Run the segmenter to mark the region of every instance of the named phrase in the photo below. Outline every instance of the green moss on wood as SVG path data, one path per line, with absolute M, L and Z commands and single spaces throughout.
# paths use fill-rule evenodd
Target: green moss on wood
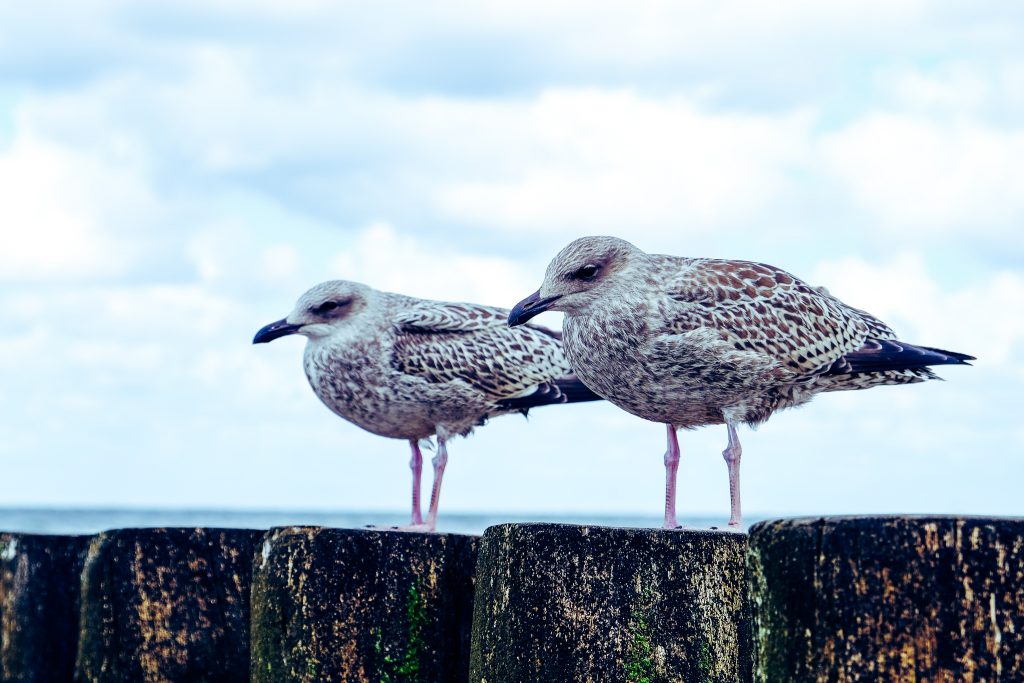
M 627 683 L 655 683 L 655 673 L 654 650 L 645 616 L 640 614 L 630 622 L 628 630 L 629 637 L 628 656 L 625 662 L 625 673 Z
M 421 578 L 417 577 L 408 589 L 406 601 L 407 639 L 403 654 L 399 657 L 395 657 L 383 651 L 381 628 L 376 630 L 375 649 L 384 664 L 380 673 L 380 683 L 422 683 L 422 662 L 428 647 L 424 639 L 424 631 L 429 623 L 427 597 L 424 592 Z
M 750 673 L 745 585 L 745 536 L 730 533 L 623 529 L 536 524 L 511 524 L 489 528 L 482 541 L 478 571 L 470 681 L 622 681 L 628 683 L 747 683 Z
M 363 680 L 375 683 L 416 683 L 465 679 L 472 576 L 476 547 L 472 537 L 378 531 L 290 527 L 269 532 L 257 564 L 253 593 L 254 680 L 263 683 L 316 683 L 339 680 Z

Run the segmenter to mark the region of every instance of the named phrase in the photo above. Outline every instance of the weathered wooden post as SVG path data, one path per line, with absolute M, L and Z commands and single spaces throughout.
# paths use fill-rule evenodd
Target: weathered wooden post
M 23 683 L 65 683 L 72 678 L 78 634 L 79 606 L 79 579 L 89 536 L 42 535 L 0 532 L 0 681 Z
M 257 683 L 331 683 L 335 682 L 428 683 L 466 680 L 477 536 L 305 527 L 289 527 L 269 531 L 257 557 L 253 583 L 252 680 Z
M 772 683 L 779 681 L 935 681 L 966 682 L 1024 680 L 1024 520 L 948 517 L 839 517 L 774 521 L 757 524 L 751 529 L 750 567 L 756 642 L 756 680 Z
M 736 683 L 750 678 L 749 620 L 746 602 L 745 557 L 747 540 L 744 534 L 713 531 L 673 531 L 538 524 L 505 524 L 488 529 L 481 542 L 477 576 L 470 681 L 474 683 L 549 683 L 553 681 L 642 683 L 686 681 Z
M 247 682 L 249 678 L 249 601 L 253 556 L 263 532 L 231 529 L 128 529 L 100 533 L 91 542 L 81 580 L 82 601 L 76 681 L 94 683 L 165 683 L 215 681 L 219 683 Z

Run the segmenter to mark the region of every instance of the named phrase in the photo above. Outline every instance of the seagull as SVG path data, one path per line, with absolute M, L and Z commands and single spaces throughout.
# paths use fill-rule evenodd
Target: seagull
M 601 400 L 576 378 L 562 351 L 561 333 L 534 324 L 511 330 L 506 324 L 509 310 L 474 304 L 425 300 L 377 290 L 360 283 L 338 280 L 320 283 L 304 293 L 288 317 L 266 325 L 255 334 L 253 344 L 264 343 L 295 333 L 307 337 L 303 367 L 313 391 L 330 410 L 353 424 L 380 436 L 408 440 L 412 453 L 412 517 L 407 530 L 435 531 L 442 478 L 447 461 L 447 442 L 453 435 L 465 436 L 492 417 L 515 412 L 526 414 L 533 406 Z M 436 455 L 432 459 L 434 477 L 427 517 L 423 519 L 420 508 L 421 440 L 437 437 Z
M 821 287 L 813 287 L 775 266 L 746 261 L 647 254 L 625 240 L 612 237 L 583 237 L 567 245 L 548 265 L 541 288 L 512 308 L 508 325 L 519 326 L 545 310 L 564 311 L 563 348 L 578 377 L 595 393 L 636 416 L 667 425 L 665 528 L 676 528 L 675 497 L 679 450 L 676 430 L 725 423 L 729 442 L 723 453 L 728 469 L 730 493 L 730 528 L 741 525 L 739 424 L 756 427 L 778 410 L 804 404 L 820 392 L 854 390 L 939 379 L 927 366 L 969 363 L 973 356 L 901 342 L 888 326 L 867 312 L 848 306 Z

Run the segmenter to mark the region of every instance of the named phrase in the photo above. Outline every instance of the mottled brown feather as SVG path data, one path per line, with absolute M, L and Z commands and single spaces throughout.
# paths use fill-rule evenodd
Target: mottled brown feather
M 666 287 L 668 297 L 683 304 L 666 318 L 666 332 L 681 332 L 704 326 L 719 331 L 725 341 L 738 348 L 762 353 L 777 361 L 794 377 L 815 374 L 828 368 L 844 354 L 860 347 L 872 331 L 890 336 L 893 332 L 878 321 L 782 270 L 760 263 L 711 259 L 689 259 Z
M 880 385 L 913 383 L 936 378 L 926 365 L 966 362 L 970 356 L 904 344 L 887 325 L 864 311 L 848 306 L 823 288 L 813 286 L 774 266 L 750 261 L 688 258 L 644 253 L 622 239 L 592 236 L 572 242 L 549 264 L 539 296 L 567 314 L 563 326 L 566 353 L 581 380 L 595 392 L 628 411 L 650 420 L 688 427 L 727 421 L 755 424 L 767 419 L 773 411 L 806 403 L 818 392 L 862 389 Z M 573 275 L 585 264 L 595 264 L 596 272 L 584 280 Z
M 492 416 L 524 411 L 533 406 L 600 399 L 577 381 L 564 354 L 559 336 L 537 325 L 510 330 L 505 323 L 508 310 L 476 304 L 426 300 L 376 290 L 357 283 L 333 280 L 314 287 L 302 297 L 288 320 L 310 333 L 303 360 L 307 376 L 317 396 L 336 414 L 373 433 L 394 438 L 419 439 L 436 433 L 465 434 Z M 350 303 L 323 316 L 317 312 L 324 301 L 343 300 Z
M 504 309 L 468 304 L 431 301 L 407 308 L 397 320 L 397 331 L 394 347 L 393 363 L 400 372 L 421 377 L 437 384 L 461 380 L 479 389 L 496 401 L 507 400 L 550 380 L 571 375 L 571 369 L 563 354 L 559 341 L 542 328 L 530 325 L 515 329 L 509 328 L 506 323 L 508 312 Z

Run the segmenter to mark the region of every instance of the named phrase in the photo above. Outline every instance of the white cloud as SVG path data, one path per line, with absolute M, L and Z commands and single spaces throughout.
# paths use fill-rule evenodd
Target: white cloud
M 353 244 L 334 258 L 332 268 L 342 278 L 367 283 L 379 289 L 444 300 L 476 301 L 509 307 L 532 290 L 528 271 L 515 261 L 498 257 L 479 255 L 426 239 L 399 233 L 387 224 L 376 224 L 362 231 L 354 239 Z
M 904 66 L 894 69 L 881 71 L 877 77 L 881 88 L 899 108 L 917 112 L 923 111 L 946 115 L 977 111 L 992 103 L 994 98 L 1002 95 L 995 90 L 998 84 L 970 64 L 955 63 L 942 65 L 936 71 L 926 71 L 919 68 Z
M 702 3 L 676 6 L 657 2 L 593 11 L 582 2 L 541 9 L 534 5 L 466 7 L 442 2 L 365 35 L 356 29 L 385 8 L 256 8 L 243 26 L 218 40 L 196 38 L 236 8 L 234 4 L 188 5 L 171 14 L 179 33 L 157 31 L 160 16 L 113 3 L 106 11 L 162 38 L 153 47 L 127 39 L 117 49 L 147 56 L 134 68 L 106 68 L 79 88 L 34 92 L 19 107 L 18 125 L 87 154 L 103 157 L 113 135 L 161 186 L 215 194 L 239 187 L 344 226 L 380 220 L 408 229 L 413 224 L 451 236 L 471 226 L 514 236 L 526 232 L 564 241 L 583 232 L 617 232 L 642 237 L 677 232 L 679 242 L 736 228 L 754 233 L 781 228 L 806 234 L 860 211 L 871 236 L 909 243 L 925 231 L 1016 240 L 1011 229 L 1022 212 L 1020 152 L 1024 142 L 1013 118 L 992 117 L 991 108 L 1014 107 L 1010 93 L 1024 71 L 1012 63 L 997 68 L 972 36 L 985 34 L 998 46 L 1005 40 L 995 13 L 961 16 L 955 8 L 908 1 L 877 6 L 869 13 L 858 3 Z M 436 56 L 431 49 L 473 35 L 505 39 L 508 53 L 488 52 L 475 62 L 498 91 L 432 87 L 430 69 L 411 75 L 414 87 L 395 74 Z M 970 49 L 923 71 L 892 46 L 897 36 L 911 56 L 951 36 Z M 794 79 L 786 100 L 766 103 L 747 95 L 783 74 Z M 534 61 L 545 62 L 530 88 L 500 90 Z M 657 86 L 621 73 L 651 74 L 670 62 Z M 275 41 L 257 41 L 270 21 L 285 23 Z M 873 55 L 870 69 L 851 68 L 865 52 Z M 596 32 L 567 30 L 585 20 Z M 438 66 L 457 71 L 462 58 Z M 340 40 L 332 25 L 353 41 Z
M 108 342 L 114 350 L 121 344 L 158 345 L 172 350 L 185 342 L 191 347 L 221 336 L 237 314 L 231 301 L 199 285 L 154 285 L 84 286 L 74 287 L 58 286 L 16 290 L 0 296 L 0 313 L 11 329 L 35 330 L 33 337 L 52 346 L 49 352 L 27 353 L 20 360 L 49 364 L 52 353 L 61 356 L 70 351 L 82 358 L 101 356 L 116 366 L 118 362 L 118 352 L 98 354 L 95 343 Z M 59 363 L 54 362 L 54 370 L 59 371 Z M 78 353 L 75 349 L 91 349 Z
M 1024 373 L 1024 272 L 998 271 L 968 285 L 953 289 L 945 286 L 927 269 L 921 255 L 908 252 L 881 263 L 869 263 L 854 257 L 821 263 L 816 270 L 813 281 L 827 284 L 830 291 L 848 303 L 868 311 L 890 324 L 901 338 L 911 343 L 944 348 L 977 356 L 981 365 L 1000 366 Z
M 825 138 L 822 143 L 825 167 L 837 176 L 857 202 L 864 207 L 885 231 L 906 231 L 915 235 L 943 233 L 977 234 L 982 233 L 1004 235 L 1018 245 L 1022 232 L 1008 227 L 1019 222 L 1024 210 L 1024 129 L 1000 130 L 977 122 L 963 121 L 941 122 L 918 115 L 879 112 L 872 114 Z
M 630 91 L 591 90 L 546 92 L 526 111 L 525 130 L 519 130 L 521 146 L 533 151 L 521 166 L 500 179 L 461 178 L 439 189 L 441 207 L 460 220 L 517 231 L 610 231 L 650 233 L 672 226 L 681 232 L 702 231 L 754 215 L 770 201 L 791 188 L 786 170 L 805 161 L 812 117 L 805 114 L 763 115 L 711 114 L 689 99 L 646 97 Z
M 99 224 L 113 202 L 123 198 L 125 209 L 131 209 L 132 198 L 137 198 L 141 188 L 129 174 L 106 167 L 89 157 L 29 136 L 19 135 L 8 149 L 0 151 L 0 207 L 4 228 L 0 232 L 0 280 L 68 280 L 76 277 L 113 274 L 123 271 L 131 257 L 128 240 L 116 240 Z

